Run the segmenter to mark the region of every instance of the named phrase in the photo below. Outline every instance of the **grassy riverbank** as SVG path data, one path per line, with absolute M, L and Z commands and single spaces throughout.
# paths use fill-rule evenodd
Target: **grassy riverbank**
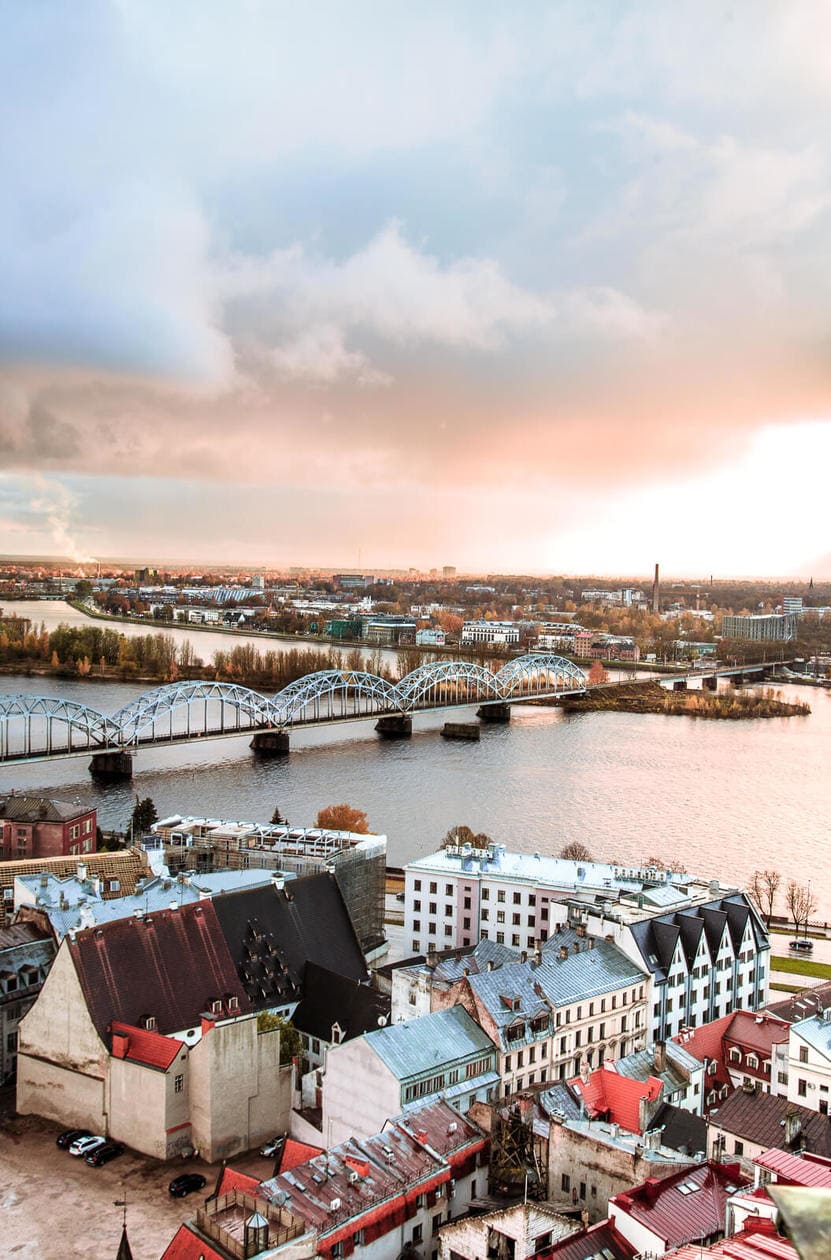
M 786 702 L 780 694 L 769 689 L 735 690 L 717 692 L 692 690 L 672 691 L 651 680 L 612 687 L 598 687 L 581 697 L 570 697 L 559 703 L 568 712 L 601 711 L 660 714 L 731 720 L 800 716 L 810 715 L 810 707 L 803 702 Z

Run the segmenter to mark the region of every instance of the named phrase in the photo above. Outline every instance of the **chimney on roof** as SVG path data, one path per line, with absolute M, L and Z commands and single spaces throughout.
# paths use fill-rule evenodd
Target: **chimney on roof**
M 653 1061 L 655 1071 L 659 1073 L 666 1070 L 667 1060 L 667 1048 L 666 1041 L 662 1039 L 656 1041 L 654 1045 L 654 1054 Z
M 586 935 L 586 927 L 585 923 L 581 922 L 576 925 L 576 933 L 578 937 L 584 938 Z
M 44 871 L 40 873 L 39 882 L 41 888 L 46 888 L 48 885 L 48 874 Z
M 535 967 L 538 967 L 542 965 L 543 957 L 542 950 L 539 944 L 535 948 L 534 953 L 534 957 L 533 962 Z
M 494 967 L 493 959 L 489 959 L 486 965 L 488 973 L 489 972 L 493 971 Z
M 568 958 L 568 950 L 567 946 L 561 945 L 558 951 L 558 959 L 562 961 Z
M 572 954 L 577 955 L 579 952 L 579 944 L 576 940 L 572 944 Z
M 85 862 L 79 862 L 77 866 L 77 879 L 81 882 L 85 882 L 87 877 L 87 866 Z
M 802 1129 L 802 1119 L 798 1112 L 794 1110 L 789 1110 L 786 1114 L 784 1123 L 785 1131 L 785 1141 L 787 1145 L 794 1145 L 800 1137 Z
M 430 969 L 434 969 L 438 964 L 438 955 L 435 949 L 428 949 L 426 956 L 426 964 Z
M 522 950 L 520 954 L 520 960 L 522 964 L 526 963 L 528 959 L 528 955 L 527 950 Z
M 594 949 L 595 945 L 595 938 L 591 936 L 588 940 L 588 949 Z

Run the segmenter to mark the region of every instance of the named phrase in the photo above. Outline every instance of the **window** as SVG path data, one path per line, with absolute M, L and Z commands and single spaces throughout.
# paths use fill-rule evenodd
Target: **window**
M 514 913 L 512 917 L 512 922 L 514 926 L 519 926 L 521 922 L 521 915 L 518 913 Z
M 561 1177 L 561 1190 L 566 1193 L 570 1191 L 571 1185 L 570 1180 L 570 1176 L 564 1172 Z
M 449 883 L 446 886 L 446 897 L 452 897 L 453 893 L 453 885 Z
M 420 919 L 413 920 L 413 930 L 420 933 L 421 927 Z
M 410 1005 L 415 1006 L 416 1004 L 416 997 L 415 993 L 411 991 L 408 996 L 408 1000 Z
M 512 934 L 512 947 L 519 947 L 521 942 L 520 934 Z
M 581 1181 L 579 1195 L 581 1199 L 585 1200 L 586 1196 L 587 1187 L 585 1182 Z
M 799 1046 L 799 1062 L 804 1063 L 808 1063 L 808 1050 L 807 1046 Z
M 423 1231 L 422 1224 L 419 1223 L 413 1227 L 412 1234 L 412 1243 L 417 1244 L 422 1241 Z
M 800 1079 L 798 1082 L 798 1096 L 803 1097 L 807 1096 L 807 1085 L 805 1079 Z
M 820 1114 L 828 1115 L 829 1109 L 829 1104 L 827 1099 L 820 1099 L 818 1103 L 818 1108 Z
M 414 912 L 421 912 L 421 899 L 414 899 L 413 904 L 413 908 Z
M 412 946 L 413 951 L 417 953 L 420 952 L 420 941 L 417 939 L 413 939 Z
M 505 912 L 501 910 L 497 912 L 497 923 L 501 924 L 505 924 Z
M 513 892 L 513 904 L 517 905 L 521 904 L 521 894 L 518 892 Z
M 437 894 L 437 884 L 435 881 L 431 881 L 429 885 L 429 894 Z
M 431 901 L 428 906 L 428 911 L 430 915 L 436 915 L 437 911 L 437 907 L 436 903 Z
M 481 912 L 481 919 L 486 922 L 489 918 L 489 911 L 487 907 L 484 907 Z
M 447 924 L 444 929 L 444 933 L 446 937 L 452 937 L 452 924 Z
M 527 920 L 527 925 L 530 929 L 535 927 L 535 917 L 533 914 L 529 914 Z
M 504 890 L 497 890 L 497 902 L 504 903 L 506 899 L 506 895 Z
M 490 900 L 490 890 L 486 887 L 482 889 L 481 896 L 483 900 Z
M 184 1078 L 183 1074 L 177 1074 L 174 1079 L 174 1091 L 177 1095 L 183 1092 L 184 1082 Z
M 466 911 L 471 909 L 471 898 L 468 896 L 466 896 L 463 901 L 463 907 Z
M 743 1141 L 736 1140 L 734 1144 L 734 1153 L 738 1156 L 742 1156 L 744 1152 Z
M 511 1069 L 511 1054 L 505 1056 L 505 1071 L 510 1073 Z
M 110 892 L 116 892 L 120 891 L 120 881 L 117 879 L 110 879 L 108 882 Z
M 415 891 L 421 891 L 422 883 L 420 879 L 415 879 L 413 886 Z
M 463 930 L 470 930 L 471 926 L 471 920 L 468 916 L 463 919 Z
M 441 1212 L 432 1217 L 432 1234 L 436 1235 L 441 1227 L 442 1221 Z

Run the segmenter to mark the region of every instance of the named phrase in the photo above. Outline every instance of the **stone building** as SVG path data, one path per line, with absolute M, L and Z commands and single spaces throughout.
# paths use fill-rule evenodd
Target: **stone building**
M 17 1061 L 18 1025 L 35 1001 L 43 985 L 55 954 L 55 946 L 49 934 L 32 924 L 22 923 L 0 929 L 0 1083 L 5 1083 L 15 1077 Z

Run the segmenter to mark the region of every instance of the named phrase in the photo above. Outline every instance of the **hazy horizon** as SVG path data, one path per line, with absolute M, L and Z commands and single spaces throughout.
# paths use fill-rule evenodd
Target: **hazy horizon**
M 459 572 L 649 574 L 656 558 L 676 576 L 780 573 L 784 578 L 831 577 L 826 501 L 831 451 L 831 265 L 831 9 L 819 0 L 740 6 L 724 1 L 529 0 L 527 5 L 315 3 L 227 5 L 213 0 L 17 4 L 3 3 L 0 246 L 0 547 L 11 554 L 214 556 L 213 563 L 362 569 L 456 566 Z

